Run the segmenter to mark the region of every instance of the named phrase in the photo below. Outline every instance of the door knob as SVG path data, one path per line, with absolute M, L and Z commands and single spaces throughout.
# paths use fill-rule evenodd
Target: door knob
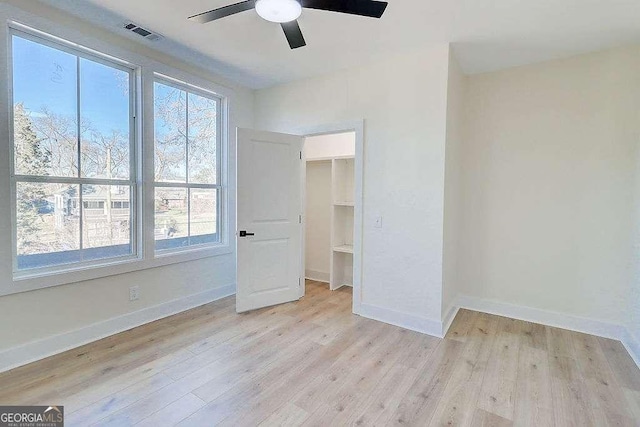
M 248 232 L 244 230 L 240 230 L 242 231 L 239 231 L 239 237 L 253 236 L 256 234 L 252 233 L 248 233 Z

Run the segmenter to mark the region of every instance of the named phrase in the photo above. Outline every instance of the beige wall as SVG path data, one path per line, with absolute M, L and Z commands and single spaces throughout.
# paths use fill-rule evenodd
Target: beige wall
M 628 323 L 633 239 L 631 232 L 638 221 L 633 202 L 639 131 L 640 73 L 638 48 L 627 48 L 586 55 L 487 74 L 467 77 L 466 114 L 462 160 L 463 216 L 460 224 L 462 237 L 458 261 L 462 294 L 619 324 Z
M 189 296 L 235 285 L 235 253 L 226 255 L 77 283 L 0 297 L 0 369 L 7 363 L 16 363 L 1 351 L 11 348 L 115 319 L 142 319 L 135 315 L 143 310 Z M 201 78 L 231 87 L 235 92 L 231 105 L 231 113 L 233 120 L 238 126 L 253 127 L 253 91 L 232 85 L 201 69 L 83 23 L 74 18 L 34 2 L 10 1 L 10 5 L 0 3 L 0 15 L 15 18 L 32 14 L 35 20 L 59 25 L 67 31 L 72 31 L 93 37 L 101 41 L 176 68 Z M 140 301 L 129 302 L 129 288 L 132 284 L 140 286 Z M 3 200 L 8 200 L 9 183 L 0 178 L 0 195 Z M 2 248 L 0 252 L 0 263 L 11 266 L 10 254 Z M 3 236 L 11 236 L 9 224 L 3 220 L 0 226 Z M 1 177 L 7 177 L 8 160 L 4 159 L 0 165 Z M 42 352 L 50 351 L 56 345 L 53 339 Z M 29 351 L 24 357 L 37 357 L 33 351 Z M 60 339 L 61 346 L 74 344 Z M 11 281 L 11 277 L 2 277 L 3 281 Z

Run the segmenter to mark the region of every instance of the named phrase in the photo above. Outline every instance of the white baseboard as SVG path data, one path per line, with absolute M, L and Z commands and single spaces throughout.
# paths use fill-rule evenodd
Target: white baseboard
M 389 309 L 365 303 L 361 303 L 357 314 L 367 318 L 379 321 L 414 331 L 441 338 L 443 337 L 443 333 L 442 322 L 413 315 L 404 313 Z
M 640 369 L 640 336 L 634 335 L 627 327 L 626 332 L 624 336 L 621 340 L 622 343 L 625 347 L 636 364 Z
M 447 310 L 444 318 L 442 324 L 442 336 L 444 337 L 447 333 L 460 308 L 454 301 Z
M 464 308 L 505 317 L 537 323 L 545 325 L 589 334 L 609 338 L 621 340 L 627 330 L 624 326 L 612 323 L 541 309 L 511 304 L 498 301 L 467 296 L 462 295 L 457 297 L 457 304 L 460 308 Z
M 149 307 L 100 322 L 89 325 L 85 327 L 32 342 L 0 352 L 0 373 L 92 342 L 141 325 L 188 310 L 193 308 L 234 294 L 237 287 L 233 284 L 174 300 L 158 305 Z
M 311 270 L 305 270 L 305 278 L 311 280 L 325 283 L 329 283 L 330 279 L 330 274 L 326 272 L 323 272 Z

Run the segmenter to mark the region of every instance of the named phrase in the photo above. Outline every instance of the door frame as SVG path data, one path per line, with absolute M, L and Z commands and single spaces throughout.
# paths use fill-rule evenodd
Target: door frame
M 353 264 L 353 299 L 352 310 L 354 314 L 360 314 L 360 309 L 362 298 L 363 226 L 364 157 L 364 119 L 344 122 L 304 127 L 293 130 L 293 134 L 301 136 L 305 138 L 315 136 L 352 132 L 355 132 L 355 149 L 354 214 L 354 241 Z M 301 169 L 301 206 L 300 210 L 302 214 L 301 251 L 301 276 L 300 297 L 305 296 L 305 273 L 306 269 L 305 260 L 305 240 L 306 218 L 305 212 L 306 202 L 306 161 L 303 148 L 303 157 L 304 165 Z

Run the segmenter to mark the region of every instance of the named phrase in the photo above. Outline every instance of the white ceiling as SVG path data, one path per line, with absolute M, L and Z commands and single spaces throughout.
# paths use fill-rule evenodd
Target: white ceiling
M 188 16 L 239 1 L 238 0 L 43 0 L 47 4 L 63 9 L 115 31 L 123 21 L 129 20 L 164 35 L 167 39 L 149 46 L 195 61 L 245 86 L 261 88 L 345 68 L 395 52 L 412 49 L 435 42 L 453 42 L 456 55 L 465 73 L 477 73 L 542 61 L 615 46 L 640 42 L 640 0 L 390 0 L 386 13 L 380 20 L 327 12 L 305 9 L 299 21 L 308 46 L 297 50 L 290 50 L 279 25 L 263 21 L 253 10 L 204 25 L 188 21 Z

